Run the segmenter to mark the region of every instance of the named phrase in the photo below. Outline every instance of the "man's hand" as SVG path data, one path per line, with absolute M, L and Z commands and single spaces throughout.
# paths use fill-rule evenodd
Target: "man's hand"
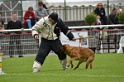
M 21 28 L 22 31 L 24 31 L 24 28 Z
M 73 38 L 72 41 L 76 41 L 76 38 Z
M 37 40 L 40 38 L 38 37 L 40 36 L 36 35 L 33 37 Z

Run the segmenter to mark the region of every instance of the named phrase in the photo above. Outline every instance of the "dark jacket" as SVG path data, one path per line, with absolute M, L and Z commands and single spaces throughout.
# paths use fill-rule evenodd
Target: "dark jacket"
M 118 17 L 118 15 L 116 13 L 115 15 L 111 14 L 108 16 L 108 24 L 119 24 Z
M 39 35 L 37 34 L 41 35 L 42 38 L 49 40 L 54 40 L 58 38 L 59 38 L 60 34 L 60 32 L 63 32 L 71 41 L 74 37 L 73 34 L 72 34 L 67 25 L 65 25 L 65 23 L 59 18 L 57 19 L 57 23 L 56 23 L 53 25 L 49 20 L 48 15 L 47 17 L 41 18 L 32 28 L 32 36 Z
M 60 36 L 60 32 L 62 32 L 71 40 L 75 37 L 73 35 L 66 24 L 59 18 L 59 19 L 56 26 L 55 25 L 54 33 L 57 34 L 58 38 Z
M 94 11 L 95 14 L 100 16 L 102 20 L 103 19 L 104 19 L 106 15 L 105 9 L 104 8 L 98 9 L 100 8 L 96 8 Z
M 12 20 L 8 22 L 6 30 L 7 29 L 21 29 L 22 28 L 22 24 L 21 21 L 17 20 L 18 21 L 14 22 Z M 15 31 L 11 32 L 11 33 L 15 33 L 20 34 L 22 32 L 17 31 L 19 32 L 13 32 Z

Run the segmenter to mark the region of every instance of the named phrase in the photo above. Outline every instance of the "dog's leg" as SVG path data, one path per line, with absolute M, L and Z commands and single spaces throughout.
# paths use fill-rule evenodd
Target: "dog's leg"
M 79 61 L 77 65 L 74 69 L 75 71 L 83 61 Z
M 90 63 L 90 69 L 92 69 L 92 63 Z
M 89 66 L 89 63 L 86 63 L 86 70 Z
M 78 57 L 74 57 L 73 59 L 72 57 L 68 63 L 67 68 L 68 66 L 69 68 L 70 64 L 72 69 L 73 67 L 72 61 L 78 59 Z
M 71 64 L 71 68 L 73 68 L 73 64 L 72 61 L 69 61 L 67 65 L 68 68 Z
M 73 68 L 73 63 L 71 61 L 71 68 Z
M 90 70 L 92 67 L 92 63 L 94 59 L 95 58 L 91 56 L 87 59 L 86 64 L 86 70 L 89 66 L 90 64 Z

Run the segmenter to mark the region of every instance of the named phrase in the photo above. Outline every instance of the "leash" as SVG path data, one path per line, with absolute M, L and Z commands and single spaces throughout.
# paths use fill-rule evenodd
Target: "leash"
M 76 40 L 79 40 L 78 52 L 80 52 L 80 48 L 82 45 L 82 43 L 84 39 L 93 38 L 92 36 L 84 37 L 79 35 L 79 38 L 76 38 Z M 78 54 L 79 59 L 80 57 L 80 55 Z
M 75 39 L 78 40 L 79 40 L 79 47 L 82 46 L 82 43 L 84 39 L 93 38 L 92 36 L 85 37 L 81 36 L 78 36 L 80 37 Z
M 79 55 L 80 51 L 80 47 L 82 46 L 83 38 L 84 40 L 83 36 L 77 35 L 80 37 L 75 39 L 78 40 L 79 40 L 78 53 L 79 51 L 78 55 L 78 58 L 80 58 L 80 53 Z

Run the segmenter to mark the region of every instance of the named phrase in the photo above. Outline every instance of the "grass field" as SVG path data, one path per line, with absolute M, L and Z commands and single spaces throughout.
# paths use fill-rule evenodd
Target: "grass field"
M 112 53 L 110 54 L 96 54 L 95 61 L 94 59 L 93 65 L 93 69 L 85 69 L 85 63 L 81 64 L 79 68 L 76 70 L 72 70 L 69 66 L 68 70 L 64 71 L 61 68 L 61 66 L 57 57 L 58 56 L 48 56 L 45 61 L 43 66 L 42 67 L 40 72 L 36 73 L 32 73 L 32 65 L 35 57 L 31 57 L 15 58 L 3 58 L 3 71 L 7 74 L 1 75 L 0 76 L 0 82 L 124 82 L 124 54 L 116 54 Z M 78 62 L 76 61 L 75 60 L 74 65 Z

